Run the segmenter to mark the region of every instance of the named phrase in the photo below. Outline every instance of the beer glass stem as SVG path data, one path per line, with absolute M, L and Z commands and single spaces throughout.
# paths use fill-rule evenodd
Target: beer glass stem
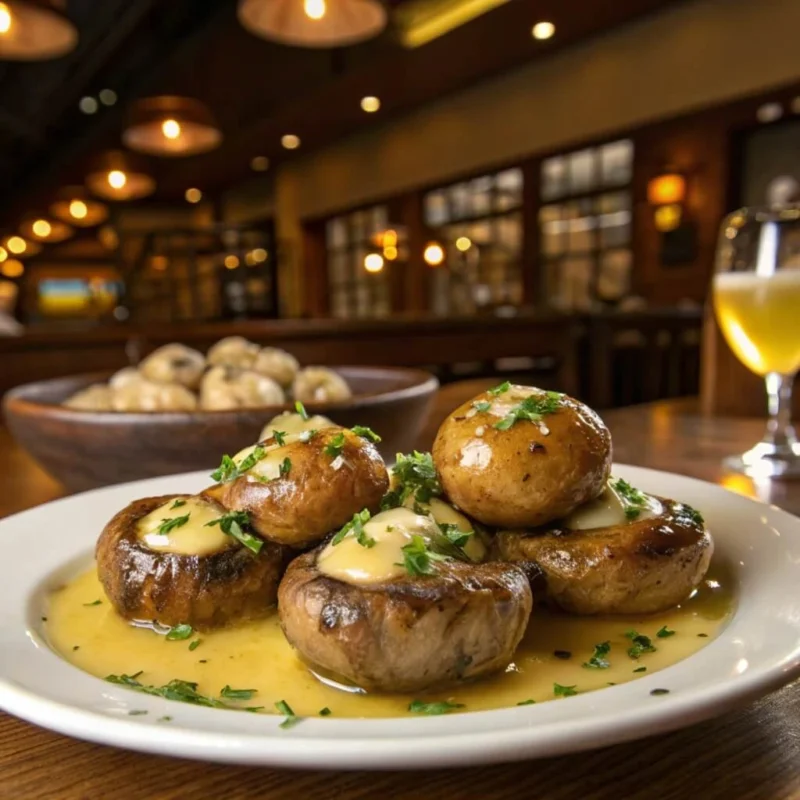
M 768 402 L 769 419 L 765 436 L 761 443 L 769 446 L 770 450 L 777 455 L 793 454 L 797 440 L 795 431 L 791 421 L 792 405 L 792 389 L 795 377 L 772 372 L 767 374 L 765 379 Z

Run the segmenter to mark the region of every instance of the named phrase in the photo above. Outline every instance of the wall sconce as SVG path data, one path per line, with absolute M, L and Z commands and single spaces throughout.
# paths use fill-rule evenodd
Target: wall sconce
M 666 171 L 647 182 L 647 197 L 649 204 L 654 207 L 654 223 L 661 236 L 660 260 L 662 265 L 666 266 L 686 264 L 694 260 L 696 253 L 696 231 L 694 223 L 684 220 L 684 211 L 686 196 L 686 178 L 681 174 L 671 171 Z

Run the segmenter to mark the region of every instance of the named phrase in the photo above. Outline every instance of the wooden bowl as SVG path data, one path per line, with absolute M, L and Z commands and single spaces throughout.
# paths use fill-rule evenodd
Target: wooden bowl
M 42 381 L 19 386 L 4 395 L 5 419 L 14 438 L 51 474 L 72 492 L 137 479 L 216 467 L 224 453 L 233 454 L 256 441 L 264 425 L 277 414 L 291 408 L 286 405 L 227 411 L 121 413 L 74 410 L 58 404 L 89 384 L 107 381 L 111 373 L 98 373 Z M 417 369 L 370 367 L 336 367 L 352 389 L 354 397 L 345 403 L 307 405 L 308 412 L 324 414 L 343 426 L 366 425 L 383 437 L 379 448 L 386 459 L 413 448 L 438 384 L 436 377 Z

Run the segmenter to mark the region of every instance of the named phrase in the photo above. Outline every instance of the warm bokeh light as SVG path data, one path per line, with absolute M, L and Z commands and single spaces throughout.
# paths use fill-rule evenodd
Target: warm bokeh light
M 462 236 L 458 237 L 455 243 L 456 247 L 459 251 L 464 252 L 468 251 L 472 246 L 472 242 L 467 236 Z
M 89 115 L 95 114 L 99 110 L 99 105 L 96 99 L 90 96 L 83 96 L 79 102 L 79 108 L 82 113 Z
M 24 273 L 25 269 L 23 263 L 16 259 L 8 259 L 0 265 L 0 271 L 5 277 L 12 278 L 21 277 Z
M 389 261 L 393 261 L 397 259 L 398 255 L 398 250 L 396 246 L 392 245 L 386 245 L 383 250 L 383 255 L 385 259 Z
M 118 190 L 124 188 L 127 182 L 127 176 L 122 170 L 113 170 L 109 172 L 107 177 L 108 183 L 112 188 Z
M 266 171 L 269 166 L 269 159 L 265 156 L 257 156 L 252 159 L 250 163 L 251 168 L 255 171 Z
M 37 237 L 46 238 L 51 235 L 52 229 L 51 224 L 47 220 L 39 219 L 32 224 L 32 231 Z
M 88 213 L 87 204 L 80 200 L 72 200 L 69 205 L 69 213 L 73 218 L 78 220 L 85 219 Z
M 282 146 L 286 149 L 291 150 L 297 149 L 300 145 L 301 142 L 299 136 L 292 134 L 287 134 L 281 137 L 281 142 Z
M 396 231 L 392 229 L 387 229 L 383 234 L 381 238 L 381 244 L 385 247 L 391 247 L 397 245 L 398 236 Z
M 0 247 L 0 263 L 4 262 L 8 258 L 8 254 L 4 247 Z
M 307 17 L 314 20 L 320 20 L 325 16 L 326 10 L 326 0 L 304 0 L 304 11 Z
M 0 35 L 8 34 L 12 26 L 13 20 L 10 9 L 6 3 L 0 3 Z
M 540 21 L 533 26 L 532 31 L 532 36 L 538 40 L 545 40 L 551 38 L 555 32 L 555 26 L 552 22 L 546 21 Z
M 169 264 L 168 258 L 163 255 L 154 255 L 151 259 L 151 266 L 154 270 L 161 271 L 165 271 Z
M 115 91 L 111 89 L 104 89 L 99 92 L 99 98 L 102 103 L 107 106 L 113 106 L 117 101 L 118 97 Z
M 658 231 L 665 232 L 675 230 L 680 224 L 682 216 L 682 207 L 678 204 L 671 204 L 657 207 L 654 214 L 655 224 Z
M 198 203 L 202 198 L 202 192 L 197 188 L 191 187 L 186 190 L 185 195 L 185 199 L 190 203 Z
M 161 126 L 163 135 L 169 139 L 174 140 L 180 137 L 181 133 L 181 126 L 177 120 L 173 119 L 168 119 L 163 121 Z
M 649 181 L 647 189 L 648 202 L 652 205 L 662 205 L 682 203 L 685 197 L 686 185 L 685 179 L 682 175 L 675 173 L 671 173 L 658 176 Z
M 7 248 L 11 253 L 19 255 L 25 252 L 27 248 L 27 242 L 22 237 L 16 236 L 10 236 L 6 243 Z
M 384 266 L 384 259 L 379 253 L 369 253 L 364 260 L 364 267 L 367 272 L 372 273 L 377 273 L 381 272 Z
M 366 96 L 361 99 L 361 109 L 370 114 L 376 112 L 380 109 L 381 105 L 380 99 L 375 96 Z
M 430 242 L 425 248 L 423 255 L 425 262 L 430 266 L 435 267 L 440 265 L 444 262 L 445 254 L 443 248 L 437 242 Z
M 107 225 L 100 228 L 97 235 L 99 241 L 104 247 L 110 250 L 116 249 L 119 245 L 119 237 L 115 229 L 111 225 Z
M 261 248 L 257 248 L 252 251 L 251 256 L 254 263 L 262 263 L 267 260 L 267 253 L 265 249 Z
M 227 269 L 231 270 L 235 269 L 239 266 L 240 262 L 239 258 L 234 255 L 227 255 L 224 260 L 224 265 Z

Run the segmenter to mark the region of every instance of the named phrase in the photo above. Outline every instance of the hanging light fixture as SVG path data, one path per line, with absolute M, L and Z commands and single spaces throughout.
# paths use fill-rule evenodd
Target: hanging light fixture
M 128 201 L 143 198 L 155 191 L 155 181 L 149 173 L 128 154 L 121 151 L 110 151 L 103 154 L 95 163 L 92 170 L 86 177 L 86 185 L 92 193 L 105 199 L 116 201 Z
M 64 241 L 72 236 L 75 230 L 72 227 L 61 221 L 40 216 L 27 219 L 22 223 L 19 230 L 23 237 L 33 240 L 46 243 L 56 243 Z
M 74 49 L 78 40 L 77 29 L 65 14 L 65 0 L 6 0 L 0 3 L 0 59 L 26 61 L 44 60 L 60 57 Z
M 178 157 L 195 155 L 214 149 L 222 142 L 222 134 L 208 108 L 201 102 L 191 98 L 175 96 L 159 96 L 142 99 L 134 104 L 127 126 L 122 137 L 127 147 L 140 152 L 161 157 Z
M 55 218 L 72 226 L 85 228 L 97 226 L 108 218 L 109 211 L 106 205 L 91 197 L 84 187 L 78 186 L 71 186 L 59 190 L 55 200 L 50 207 L 50 212 Z
M 16 258 L 28 258 L 36 255 L 42 250 L 42 246 L 35 241 L 29 240 L 17 235 L 12 234 L 3 238 L 0 242 L 0 247 Z
M 350 45 L 375 36 L 383 30 L 387 23 L 387 15 L 384 5 L 378 0 L 239 0 L 238 17 L 244 28 L 258 37 L 300 47 L 321 48 Z

